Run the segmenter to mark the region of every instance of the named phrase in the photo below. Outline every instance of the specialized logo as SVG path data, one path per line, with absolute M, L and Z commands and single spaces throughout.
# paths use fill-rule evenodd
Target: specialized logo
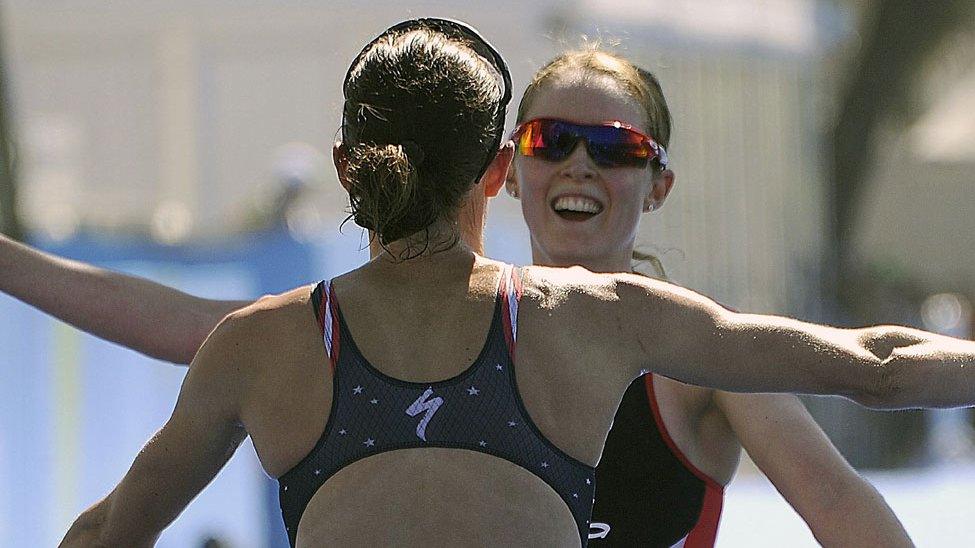
M 608 524 L 599 522 L 591 522 L 590 525 L 590 530 L 588 536 L 589 539 L 597 539 L 606 538 L 611 528 Z
M 443 405 L 444 401 L 441 397 L 437 397 L 427 400 L 433 393 L 432 388 L 428 388 L 422 395 L 407 408 L 406 414 L 412 417 L 424 412 L 426 413 L 417 426 L 416 433 L 421 440 L 426 441 L 425 434 L 425 428 L 439 408 Z

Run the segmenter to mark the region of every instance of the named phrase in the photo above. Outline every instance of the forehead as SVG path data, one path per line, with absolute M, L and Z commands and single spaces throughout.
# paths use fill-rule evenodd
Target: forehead
M 593 124 L 613 120 L 619 120 L 645 132 L 647 128 L 646 112 L 638 102 L 624 91 L 620 85 L 609 76 L 589 74 L 557 79 L 547 83 L 536 93 L 524 119 L 542 118 L 557 118 L 587 124 Z

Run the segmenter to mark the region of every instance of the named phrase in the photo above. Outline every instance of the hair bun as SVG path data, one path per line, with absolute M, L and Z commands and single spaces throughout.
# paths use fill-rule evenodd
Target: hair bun
M 405 140 L 401 145 L 410 162 L 413 166 L 418 167 L 424 162 L 425 154 L 419 144 L 411 140 Z

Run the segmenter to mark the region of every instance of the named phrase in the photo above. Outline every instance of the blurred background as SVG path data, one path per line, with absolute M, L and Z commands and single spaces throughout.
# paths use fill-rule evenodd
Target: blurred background
M 248 298 L 325 278 L 358 265 L 367 257 L 365 235 L 351 222 L 339 230 L 348 203 L 331 167 L 330 150 L 340 121 L 341 81 L 349 62 L 365 43 L 391 23 L 428 14 L 462 19 L 475 25 L 502 51 L 512 68 L 517 100 L 534 71 L 562 50 L 595 39 L 658 74 L 676 122 L 670 153 L 679 181 L 665 208 L 643 221 L 639 250 L 659 256 L 672 279 L 742 310 L 790 315 L 836 324 L 895 323 L 971 338 L 975 258 L 975 1 L 918 2 L 867 0 L 500 0 L 477 7 L 458 1 L 399 1 L 207 0 L 8 0 L 0 3 L 0 230 L 57 253 L 145 276 L 196 294 L 220 298 Z M 91 338 L 0 294 L 0 546 L 55 545 L 77 513 L 114 487 L 143 443 L 169 417 L 184 370 Z M 975 536 L 975 511 L 964 497 L 975 489 L 971 418 L 967 411 L 873 413 L 836 399 L 810 398 L 807 405 L 850 461 L 876 483 L 919 545 L 962 544 Z M 274 487 L 246 444 L 217 479 L 162 536 L 159 546 L 285 546 Z M 815 546 L 810 531 L 747 461 L 729 489 L 718 546 Z M 522 264 L 530 263 L 528 236 L 517 202 L 504 195 L 493 202 L 487 236 L 488 255 Z

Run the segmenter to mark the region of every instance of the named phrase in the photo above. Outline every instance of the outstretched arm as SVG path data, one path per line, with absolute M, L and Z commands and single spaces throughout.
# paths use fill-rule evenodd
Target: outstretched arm
M 878 491 L 855 471 L 838 452 L 798 399 L 792 395 L 762 394 L 740 394 L 714 391 L 714 404 L 720 409 L 750 457 L 807 524 L 818 542 L 825 547 L 863 546 L 867 544 L 894 548 L 913 546 L 908 534 Z
M 735 313 L 690 290 L 662 282 L 628 274 L 616 274 L 614 293 L 622 302 L 622 314 L 612 306 L 603 306 L 604 320 L 635 356 L 628 374 L 635 379 L 642 367 L 694 384 L 741 392 L 784 392 L 843 395 L 865 406 L 892 409 L 918 407 L 954 407 L 975 405 L 975 343 L 899 326 L 881 326 L 857 329 L 834 328 L 781 317 Z
M 239 358 L 235 353 L 233 337 L 221 332 L 222 323 L 197 355 L 185 379 L 173 414 L 164 427 L 146 444 L 121 482 L 109 495 L 83 513 L 72 526 L 61 543 L 62 547 L 87 546 L 152 546 L 160 533 L 213 478 L 247 435 L 240 423 L 239 403 L 243 398 L 241 386 L 247 386 L 238 370 Z
M 210 331 L 226 314 L 249 303 L 242 301 L 218 301 L 199 298 L 144 279 L 111 271 L 44 253 L 0 235 L 0 290 L 82 330 L 150 356 L 180 364 L 188 364 Z

